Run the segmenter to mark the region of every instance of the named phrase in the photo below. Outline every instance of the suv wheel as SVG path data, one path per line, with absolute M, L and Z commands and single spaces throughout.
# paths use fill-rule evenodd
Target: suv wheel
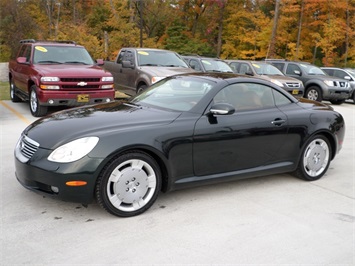
M 31 112 L 34 117 L 39 117 L 43 116 L 47 114 L 48 107 L 46 106 L 41 106 L 38 99 L 36 91 L 36 87 L 34 84 L 32 87 L 31 85 L 29 101 L 30 109 Z
M 320 102 L 322 101 L 322 96 L 321 89 L 319 87 L 315 86 L 312 86 L 308 88 L 305 95 L 306 98 L 312 100 Z
M 141 93 L 143 91 L 147 88 L 147 85 L 143 84 L 140 84 L 137 89 L 137 94 Z
M 12 102 L 20 102 L 21 100 L 16 94 L 15 90 L 16 90 L 15 86 L 12 79 L 10 79 L 10 98 Z

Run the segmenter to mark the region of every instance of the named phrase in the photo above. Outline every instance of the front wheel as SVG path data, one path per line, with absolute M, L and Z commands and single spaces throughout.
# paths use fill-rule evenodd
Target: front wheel
M 12 102 L 21 102 L 21 99 L 16 95 L 16 91 L 15 91 L 16 89 L 12 79 L 10 79 L 10 98 Z
M 143 84 L 142 84 L 138 86 L 137 90 L 137 94 L 141 93 L 143 91 L 147 88 L 147 85 Z
M 37 96 L 36 87 L 37 86 L 33 85 L 30 90 L 30 96 L 29 100 L 30 110 L 33 116 L 35 117 L 39 117 L 43 116 L 47 114 L 48 107 L 46 106 L 41 106 Z
M 312 181 L 320 179 L 326 172 L 329 166 L 331 159 L 331 147 L 329 142 L 327 138 L 321 135 L 316 135 L 308 141 L 304 149 L 303 149 L 299 164 L 294 174 L 297 177 L 308 181 Z
M 322 93 L 320 88 L 316 86 L 311 86 L 311 87 L 307 89 L 305 96 L 308 99 L 320 102 L 322 101 Z
M 157 198 L 161 187 L 161 174 L 160 169 L 157 163 L 152 157 L 145 153 L 138 151 L 130 151 L 119 156 L 108 164 L 104 169 L 98 178 L 95 190 L 97 200 L 100 206 L 110 213 L 120 217 L 131 217 L 142 213 L 151 207 Z

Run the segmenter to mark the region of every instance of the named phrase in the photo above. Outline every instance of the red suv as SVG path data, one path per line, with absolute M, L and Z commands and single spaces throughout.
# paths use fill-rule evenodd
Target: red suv
M 94 61 L 85 48 L 72 41 L 38 41 L 30 39 L 20 41 L 21 46 L 16 59 L 9 62 L 10 97 L 13 102 L 25 101 L 29 101 L 30 109 L 33 116 L 37 117 L 45 115 L 49 106 L 75 106 L 113 101 L 115 93 L 114 89 L 113 80 L 111 73 L 102 69 L 99 65 L 103 65 L 103 60 Z

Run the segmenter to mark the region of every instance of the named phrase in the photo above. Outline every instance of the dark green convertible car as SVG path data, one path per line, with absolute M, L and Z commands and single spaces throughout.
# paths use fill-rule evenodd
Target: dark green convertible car
M 15 148 L 15 163 L 17 180 L 26 188 L 65 200 L 88 204 L 95 199 L 106 210 L 112 214 L 123 217 L 134 216 L 142 213 L 152 206 L 160 193 L 188 187 L 279 173 L 291 173 L 300 178 L 311 181 L 321 178 L 342 146 L 345 130 L 343 117 L 327 105 L 309 100 L 296 98 L 272 83 L 256 78 L 226 73 L 192 73 L 165 78 L 131 99 L 65 110 L 39 119 L 24 130 Z

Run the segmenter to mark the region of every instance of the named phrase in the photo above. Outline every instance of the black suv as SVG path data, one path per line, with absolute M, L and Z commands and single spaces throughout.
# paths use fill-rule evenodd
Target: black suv
M 186 56 L 188 55 L 183 55 L 182 57 L 189 66 L 196 71 L 203 72 L 228 72 L 233 73 L 233 71 L 229 65 L 225 62 L 223 60 L 216 58 L 204 57 L 193 55 Z
M 306 62 L 292 61 L 272 59 L 269 59 L 265 61 L 273 65 L 282 71 L 285 75 L 296 78 L 302 81 L 304 85 L 305 89 L 304 97 L 309 99 L 318 101 L 327 100 L 334 104 L 341 104 L 350 97 L 351 89 L 347 80 L 337 78 L 329 76 L 322 70 L 316 66 Z

